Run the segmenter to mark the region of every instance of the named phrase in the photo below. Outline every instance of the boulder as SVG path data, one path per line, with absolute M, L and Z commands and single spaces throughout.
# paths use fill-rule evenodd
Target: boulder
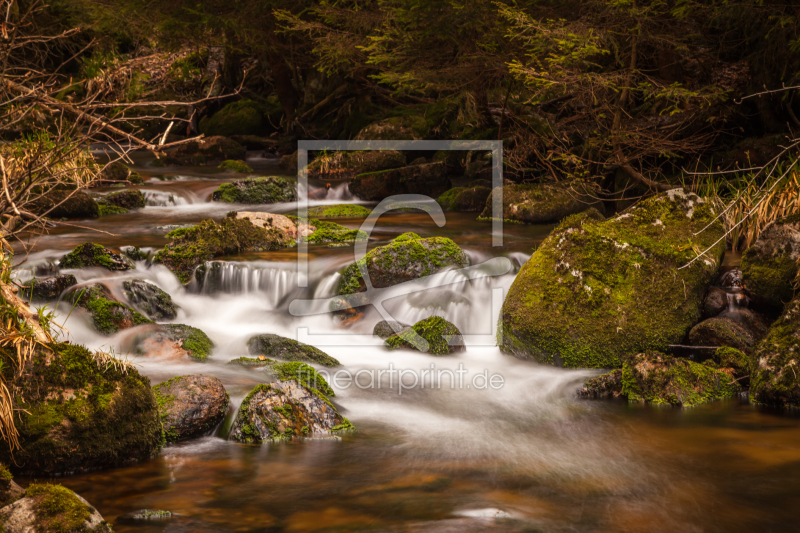
M 800 371 L 798 367 L 800 360 L 800 297 L 796 297 L 785 308 L 782 314 L 770 328 L 766 336 L 758 345 L 752 353 L 752 362 L 750 400 L 756 403 L 779 407 L 800 407 Z
M 722 237 L 723 231 L 712 206 L 693 194 L 676 189 L 645 200 L 613 219 L 598 221 L 586 213 L 570 216 L 553 231 L 523 266 L 509 290 L 501 312 L 499 342 L 501 350 L 519 357 L 571 368 L 615 368 L 621 365 L 621 354 L 667 349 L 668 345 L 680 343 L 701 315 L 702 298 L 708 285 L 715 277 L 725 244 L 720 242 L 696 262 L 679 270 Z
M 731 369 L 734 375 L 743 387 L 749 386 L 750 360 L 748 356 L 741 351 L 731 347 L 721 347 L 714 352 L 712 358 L 713 363 L 720 369 Z M 711 366 L 711 362 L 707 361 L 704 364 Z
M 385 340 L 395 335 L 396 334 L 395 329 L 397 329 L 401 332 L 411 327 L 408 325 L 393 321 L 384 321 L 377 322 L 373 329 L 373 335 Z
M 157 321 L 171 320 L 177 317 L 177 309 L 170 295 L 155 285 L 140 279 L 123 281 L 123 290 L 125 295 L 129 301 L 136 309 L 150 318 Z
M 164 159 L 164 164 L 177 165 L 202 165 L 217 164 L 225 160 L 240 160 L 245 158 L 246 152 L 245 148 L 238 143 L 226 137 L 220 136 L 211 136 L 180 145 Z
M 779 314 L 785 304 L 792 300 L 794 292 L 793 283 L 798 274 L 798 266 L 800 259 L 800 213 L 768 225 L 760 234 L 755 243 L 743 254 L 741 263 L 742 279 L 756 307 Z
M 231 430 L 231 439 L 242 442 L 255 443 L 266 441 L 279 441 L 307 437 L 329 436 L 344 431 L 352 429 L 350 422 L 338 413 L 334 406 L 320 392 L 308 388 L 293 380 L 257 385 L 242 402 Z
M 287 338 L 272 334 L 262 334 L 251 337 L 247 343 L 248 350 L 250 354 L 262 355 L 268 358 L 280 359 L 287 361 L 302 361 L 331 367 L 341 365 L 338 361 L 315 347 Z
M 128 270 L 134 267 L 134 263 L 126 257 L 110 249 L 106 248 L 101 245 L 88 242 L 78 246 L 72 251 L 60 259 L 59 264 L 60 268 L 69 269 L 77 269 L 91 267 L 102 267 L 114 271 L 121 271 Z
M 714 317 L 727 310 L 729 305 L 728 298 L 728 293 L 720 287 L 710 287 L 703 301 L 703 314 L 707 317 Z
M 253 225 L 267 229 L 275 228 L 281 231 L 288 237 L 295 240 L 299 237 L 306 237 L 314 233 L 317 228 L 307 223 L 301 223 L 299 226 L 299 232 L 295 221 L 284 215 L 262 212 L 251 212 L 243 211 L 236 214 L 236 219 L 248 219 Z
M 172 378 L 153 387 L 153 391 L 158 403 L 165 440 L 169 442 L 177 442 L 208 434 L 222 421 L 228 409 L 229 397 L 221 381 L 215 377 L 200 375 L 191 375 Z
M 621 368 L 589 380 L 576 394 L 580 397 L 588 398 L 597 397 L 624 397 L 631 403 L 642 403 L 690 407 L 737 395 L 742 389 L 734 377 L 733 369 L 719 369 L 705 364 L 697 363 L 685 358 L 675 357 L 656 352 L 647 352 L 628 357 Z
M 427 276 L 447 267 L 464 267 L 469 265 L 469 261 L 465 253 L 450 239 L 443 237 L 422 238 L 413 233 L 406 233 L 397 237 L 390 244 L 372 249 L 360 261 L 366 265 L 373 287 L 378 288 L 388 287 L 402 282 Z M 358 265 L 353 263 L 340 272 L 342 277 L 338 291 L 341 296 L 367 290 Z
M 449 190 L 439 197 L 437 201 L 445 210 L 459 212 L 480 212 L 484 211 L 488 199 L 492 192 L 490 188 L 478 186 L 472 187 L 457 187 Z
M 332 243 L 337 244 L 368 240 L 368 234 L 362 230 L 354 229 L 350 229 L 334 222 L 318 220 L 319 219 L 309 219 L 306 224 L 315 229 L 313 233 L 304 238 L 305 241 L 316 244 L 323 243 Z
M 229 203 L 260 204 L 266 204 L 286 202 L 294 202 L 297 198 L 297 190 L 296 183 L 284 177 L 276 176 L 260 177 L 248 178 L 228 183 L 224 183 L 212 193 L 212 200 Z
M 45 477 L 124 465 L 151 457 L 161 445 L 161 428 L 156 401 L 147 378 L 142 376 L 132 364 L 103 353 L 93 353 L 82 346 L 58 342 L 45 350 L 35 353 L 22 375 L 12 384 L 26 391 L 15 413 L 21 449 L 14 452 L 13 459 L 8 446 L 0 447 L 0 459 L 22 474 Z
M 144 194 L 139 190 L 133 189 L 132 189 L 109 193 L 98 200 L 98 203 L 105 203 L 126 209 L 145 208 L 145 199 Z
M 466 349 L 462 335 L 456 326 L 439 316 L 433 316 L 416 323 L 412 327 L 385 339 L 385 344 L 391 349 L 404 348 L 410 348 L 426 352 L 432 355 L 446 355 L 456 352 L 464 351 Z M 426 341 L 427 347 L 420 342 L 420 338 Z
M 0 509 L 0 520 L 3 526 L 3 531 L 8 533 L 55 532 L 71 533 L 76 532 L 112 533 L 112 528 L 88 501 L 62 485 L 33 483 L 25 490 L 25 497 Z
M 398 168 L 406 165 L 406 157 L 402 152 L 391 150 L 367 150 L 369 151 L 346 152 L 335 152 L 331 154 L 321 154 L 308 165 L 308 178 L 343 179 L 352 178 L 358 174 Z
M 70 290 L 65 296 L 68 301 L 88 311 L 91 315 L 94 327 L 97 331 L 106 335 L 111 335 L 122 329 L 129 328 L 138 325 L 152 323 L 152 321 L 130 307 L 116 300 L 107 287 L 98 283 L 77 287 Z
M 98 216 L 103 217 L 113 215 L 125 214 L 130 213 L 128 209 L 120 207 L 110 204 L 106 203 L 98 202 Z
M 748 353 L 765 334 L 767 330 L 767 324 L 759 315 L 747 309 L 739 310 L 727 311 L 722 314 L 703 321 L 692 328 L 689 333 L 688 339 L 690 346 L 721 347 L 731 347 Z
M 5 506 L 23 497 L 25 490 L 13 481 L 13 477 L 11 473 L 4 464 L 0 463 L 0 507 Z
M 80 219 L 98 217 L 98 207 L 96 202 L 92 198 L 82 191 L 57 190 L 53 190 L 27 205 L 28 210 L 37 215 L 42 215 L 52 219 Z
M 503 219 L 516 221 L 529 224 L 538 224 L 557 223 L 570 215 L 579 213 L 593 207 L 603 214 L 604 210 L 603 203 L 595 198 L 583 183 L 578 182 L 560 184 L 516 184 L 508 185 L 493 190 L 486 202 L 485 207 L 481 215 L 482 218 L 493 218 L 493 204 L 499 201 L 499 195 L 502 191 L 502 207 Z
M 237 173 L 250 173 L 254 172 L 253 168 L 244 161 L 242 160 L 225 160 L 217 167 L 222 170 L 225 170 Z
M 134 343 L 134 350 L 139 354 L 179 360 L 188 357 L 199 362 L 207 361 L 215 345 L 202 330 L 184 324 L 161 324 L 152 328 L 148 328 L 140 333 Z
M 175 274 L 181 282 L 188 283 L 195 269 L 206 262 L 223 255 L 234 255 L 239 253 L 277 250 L 295 244 L 286 234 L 275 228 L 267 229 L 255 226 L 248 220 L 226 217 L 219 223 L 206 219 L 197 226 L 176 229 L 165 235 L 173 241 L 153 257 L 154 263 L 162 263 Z
M 360 205 L 346 204 L 341 204 L 337 205 L 327 205 L 312 207 L 308 209 L 308 216 L 318 218 L 335 218 L 339 217 L 358 218 L 367 218 L 371 213 L 371 209 Z
M 264 117 L 265 110 L 263 106 L 249 99 L 244 99 L 227 104 L 209 118 L 205 117 L 200 121 L 200 131 L 206 135 L 231 137 L 236 136 L 256 136 L 262 133 L 265 128 Z
M 112 185 L 124 182 L 135 184 L 140 184 L 144 181 L 139 174 L 131 169 L 120 161 L 115 161 L 105 166 L 100 174 L 100 181 L 95 184 L 100 185 Z
M 360 174 L 354 177 L 349 184 L 349 191 L 362 200 L 371 201 L 380 201 L 390 196 L 404 194 L 418 194 L 436 198 L 452 187 L 450 179 L 446 174 L 446 168 L 443 162 L 436 162 L 423 165 L 410 166 L 382 171 Z
M 42 279 L 36 278 L 25 283 L 21 293 L 33 300 L 55 300 L 67 289 L 77 284 L 77 280 L 73 274 L 63 274 L 54 277 Z

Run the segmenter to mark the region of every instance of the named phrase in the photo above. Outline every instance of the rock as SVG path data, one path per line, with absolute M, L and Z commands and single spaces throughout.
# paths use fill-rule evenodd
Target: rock
M 281 156 L 279 163 L 279 168 L 293 172 L 297 172 L 298 168 L 298 155 L 296 151 L 294 153 Z
M 245 161 L 239 160 L 226 160 L 221 163 L 218 167 L 219 169 L 224 170 L 230 171 L 238 173 L 250 173 L 254 172 L 253 168 L 248 165 Z
M 338 361 L 315 347 L 287 338 L 272 334 L 263 334 L 251 337 L 246 344 L 251 355 L 252 354 L 263 355 L 268 358 L 280 359 L 288 361 L 303 361 L 331 367 L 341 365 Z
M 750 400 L 756 403 L 779 407 L 800 407 L 800 372 L 797 367 L 800 360 L 800 297 L 796 297 L 785 308 L 778 320 L 770 327 L 766 336 L 754 350 L 751 358 L 752 362 Z
M 432 355 L 447 355 L 451 353 L 463 351 L 466 349 L 461 333 L 456 326 L 439 316 L 433 316 L 416 323 L 409 329 L 385 339 L 385 344 L 390 348 L 411 348 L 426 352 Z M 428 345 L 426 350 L 419 340 L 420 337 L 426 341 Z
M 105 203 L 98 202 L 98 216 L 103 217 L 113 215 L 125 214 L 130 213 L 128 209 Z
M 156 402 L 148 380 L 131 364 L 102 353 L 92 353 L 82 346 L 65 343 L 50 344 L 52 355 L 45 350 L 35 353 L 22 375 L 13 383 L 26 391 L 24 401 L 15 412 L 21 449 L 14 452 L 13 459 L 8 446 L 0 447 L 0 460 L 12 465 L 15 471 L 29 476 L 46 477 L 124 465 L 148 458 L 159 449 L 161 442 L 161 427 Z
M 701 315 L 702 298 L 708 285 L 715 277 L 725 244 L 718 244 L 702 258 L 686 268 L 678 270 L 723 236 L 722 225 L 715 221 L 705 232 L 699 232 L 716 217 L 713 207 L 693 194 L 672 190 L 643 201 L 617 217 L 604 222 L 593 219 L 587 212 L 569 217 L 551 233 L 521 269 L 508 292 L 500 317 L 500 349 L 519 357 L 571 368 L 617 368 L 622 364 L 621 354 L 667 349 L 668 345 L 680 343 Z
M 427 276 L 447 267 L 465 267 L 470 263 L 466 255 L 451 239 L 443 237 L 421 238 L 413 233 L 406 233 L 397 237 L 389 244 L 370 250 L 361 261 L 366 264 L 372 285 L 376 288 L 388 287 L 402 282 Z M 366 287 L 357 264 L 353 263 L 341 271 L 342 277 L 339 287 L 338 294 L 343 295 L 364 291 Z
M 418 194 L 436 198 L 452 187 L 449 177 L 447 177 L 445 163 L 437 162 L 424 165 L 410 166 L 382 171 L 360 174 L 354 177 L 349 185 L 350 192 L 363 200 L 370 201 L 380 201 L 392 195 L 407 194 Z
M 109 204 L 126 209 L 145 208 L 145 198 L 143 193 L 136 189 L 130 189 L 128 190 L 119 191 L 107 194 L 98 200 L 98 203 L 104 203 Z
M 77 284 L 77 280 L 73 274 L 63 274 L 55 277 L 43 279 L 34 279 L 29 281 L 24 284 L 24 288 L 22 289 L 23 295 L 27 296 L 32 300 L 36 299 L 41 300 L 55 300 L 68 288 Z
M 93 218 L 98 216 L 98 207 L 96 202 L 92 198 L 82 191 L 54 190 L 27 205 L 28 210 L 37 215 L 42 215 L 52 219 L 59 219 L 63 218 L 72 219 L 76 219 Z
M 265 110 L 263 106 L 249 99 L 243 99 L 238 101 L 227 104 L 209 118 L 204 117 L 200 124 L 200 131 L 206 135 L 231 137 L 236 136 L 257 136 L 265 130 L 264 117 Z
M 76 269 L 92 267 L 102 267 L 112 271 L 122 271 L 131 269 L 135 266 L 132 261 L 116 252 L 101 245 L 88 242 L 78 246 L 72 251 L 60 259 L 59 264 L 60 268 L 67 269 Z
M 156 327 L 142 332 L 135 342 L 135 350 L 138 354 L 168 358 L 173 358 L 179 360 L 188 357 L 199 362 L 206 362 L 214 347 L 214 343 L 210 339 L 202 330 L 184 324 L 161 324 Z
M 5 506 L 23 497 L 25 490 L 13 481 L 13 477 L 11 473 L 5 465 L 0 463 L 0 507 Z
M 134 261 L 144 261 L 149 260 L 150 254 L 142 250 L 138 247 L 134 246 L 129 246 L 121 249 L 121 251 L 125 256 Z
M 301 223 L 299 233 L 298 227 L 293 220 L 284 215 L 261 212 L 250 212 L 244 211 L 236 213 L 236 218 L 249 220 L 253 225 L 267 229 L 275 228 L 281 231 L 288 237 L 292 239 L 297 239 L 299 234 L 300 237 L 305 237 L 314 233 L 317 228 L 307 223 Z
M 241 357 L 230 360 L 227 364 L 232 365 L 236 365 L 246 367 L 264 367 L 272 365 L 275 361 L 264 356 L 260 356 L 257 358 L 245 357 Z
M 536 224 L 557 223 L 570 215 L 579 213 L 593 207 L 603 214 L 604 210 L 603 203 L 597 200 L 582 182 L 578 182 L 559 184 L 516 184 L 502 186 L 502 205 L 503 219 L 517 221 L 530 224 Z M 494 189 L 487 200 L 481 218 L 493 218 L 493 206 L 501 189 Z
M 121 329 L 125 329 L 138 325 L 151 323 L 153 322 L 130 307 L 118 301 L 104 285 L 97 283 L 90 285 L 72 288 L 65 296 L 68 301 L 86 310 L 91 314 L 94 327 L 98 332 L 108 335 L 114 334 Z
M 718 369 L 683 358 L 674 357 L 656 352 L 647 352 L 628 357 L 621 368 L 589 380 L 577 393 L 579 397 L 625 397 L 631 403 L 643 403 L 689 407 L 735 396 L 741 391 L 741 387 L 734 379 L 732 369 Z
M 177 165 L 202 165 L 217 164 L 225 160 L 240 160 L 245 158 L 246 149 L 236 142 L 226 137 L 220 136 L 210 136 L 196 141 L 192 141 L 179 146 L 164 159 L 164 164 Z
M 340 415 L 334 407 L 322 394 L 314 392 L 294 380 L 257 385 L 242 402 L 231 430 L 231 439 L 242 442 L 252 443 L 287 440 L 297 438 L 326 436 L 353 428 L 348 420 Z
M 798 261 L 800 261 L 800 213 L 790 217 L 770 224 L 763 230 L 754 244 L 743 255 L 741 265 L 743 281 L 750 294 L 755 306 L 771 312 L 779 313 L 785 304 L 793 299 L 793 283 L 798 273 Z
M 100 180 L 96 185 L 112 185 L 124 182 L 135 184 L 141 184 L 143 181 L 141 177 L 137 172 L 133 171 L 120 161 L 115 161 L 105 166 L 101 172 L 100 176 Z
M 215 377 L 198 375 L 176 377 L 156 385 L 153 389 L 159 408 L 165 438 L 166 442 L 177 442 L 208 434 L 222 421 L 228 409 L 229 397 L 221 381 Z
M 766 332 L 767 328 L 766 324 L 758 315 L 747 309 L 723 313 L 718 316 L 707 319 L 694 326 L 689 333 L 688 339 L 690 346 L 721 347 L 730 347 L 746 352 L 750 351 Z
M 48 532 L 81 532 L 112 533 L 112 528 L 89 502 L 74 492 L 60 485 L 35 483 L 29 486 L 23 498 L 0 509 L 0 521 L 3 525 L 3 531 L 9 533 L 29 533 L 37 531 Z
M 401 152 L 393 150 L 369 150 L 367 151 L 345 152 L 335 152 L 331 154 L 324 154 L 319 156 L 308 165 L 308 177 L 313 178 L 345 179 L 354 177 L 358 174 L 398 168 L 406 165 L 405 155 Z
M 286 178 L 278 176 L 268 176 L 243 179 L 228 183 L 224 183 L 212 193 L 212 200 L 229 203 L 260 204 L 267 204 L 285 202 L 294 202 L 297 198 L 296 184 Z
M 373 335 L 385 340 L 396 334 L 395 329 L 399 329 L 401 332 L 411 327 L 408 325 L 397 322 L 384 320 L 377 323 L 373 329 Z
M 742 289 L 744 286 L 743 275 L 741 269 L 737 268 L 733 268 L 721 274 L 717 282 L 717 286 L 726 289 Z
M 334 218 L 338 217 L 361 218 L 366 218 L 371 214 L 371 210 L 364 206 L 349 204 L 341 204 L 337 205 L 328 205 L 312 207 L 308 209 L 308 216 L 318 218 Z
M 229 137 L 243 146 L 248 150 L 274 150 L 279 142 L 267 137 L 263 137 L 255 135 L 230 135 Z
M 356 229 L 352 230 L 346 227 L 336 223 L 328 221 L 323 221 L 316 219 L 309 219 L 307 222 L 310 227 L 315 228 L 315 231 L 305 238 L 307 242 L 316 244 L 323 243 L 332 243 L 337 244 L 368 240 L 368 234 L 361 230 Z
M 223 255 L 234 255 L 239 253 L 276 250 L 292 245 L 293 241 L 281 231 L 275 228 L 267 229 L 255 226 L 248 220 L 226 217 L 218 224 L 212 220 L 205 220 L 198 225 L 188 228 L 178 228 L 165 236 L 174 240 L 154 256 L 153 262 L 164 264 L 184 283 L 188 283 L 197 266 Z
M 355 138 L 357 140 L 417 140 L 425 138 L 424 133 L 426 129 L 425 119 L 420 116 L 403 116 L 401 117 L 392 117 L 375 122 L 367 126 L 358 132 Z
M 728 294 L 722 288 L 716 287 L 710 287 L 703 301 L 703 312 L 706 317 L 714 317 L 728 309 Z
M 716 350 L 712 357 L 713 362 L 721 369 L 729 369 L 733 370 L 733 375 L 738 379 L 740 384 L 744 387 L 749 386 L 749 379 L 747 379 L 750 372 L 750 361 L 747 355 L 741 351 L 730 347 L 721 347 Z M 709 366 L 709 361 L 704 363 Z
M 485 208 L 488 199 L 492 192 L 490 188 L 477 186 L 469 188 L 463 187 L 459 187 L 451 189 L 439 197 L 437 201 L 445 210 L 459 212 L 482 212 Z
M 170 295 L 155 285 L 140 279 L 124 280 L 123 285 L 124 294 L 135 308 L 152 319 L 158 321 L 167 320 L 171 320 L 177 317 L 177 309 Z

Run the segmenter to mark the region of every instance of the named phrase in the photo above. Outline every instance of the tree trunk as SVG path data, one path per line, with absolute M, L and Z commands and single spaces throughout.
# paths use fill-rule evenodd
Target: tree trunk
M 283 58 L 275 52 L 269 52 L 268 59 L 271 67 L 271 71 L 276 93 L 284 109 L 286 117 L 287 133 L 290 131 L 297 107 L 298 101 L 298 95 L 293 83 L 293 76 L 291 70 Z

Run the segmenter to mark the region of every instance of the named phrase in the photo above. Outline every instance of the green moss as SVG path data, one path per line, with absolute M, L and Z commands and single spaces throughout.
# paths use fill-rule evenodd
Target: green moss
M 346 417 L 342 417 L 344 421 L 330 429 L 332 433 L 337 433 L 355 431 L 355 427 Z
M 91 286 L 75 290 L 67 295 L 68 300 L 89 311 L 92 316 L 94 327 L 101 333 L 108 335 L 115 333 L 121 329 L 138 325 L 152 323 L 152 321 L 130 307 L 120 302 L 110 299 L 108 294 L 102 285 L 96 284 Z
M 455 209 L 454 203 L 456 198 L 462 191 L 467 189 L 464 187 L 456 187 L 449 190 L 437 198 L 437 201 L 443 209 L 447 211 L 451 211 Z
M 246 357 L 239 357 L 228 362 L 228 364 L 234 365 L 238 365 L 247 367 L 254 366 L 268 366 L 275 362 L 274 360 L 266 358 L 262 359 Z
M 60 259 L 59 263 L 61 268 L 77 269 L 91 267 L 102 267 L 112 270 L 126 270 L 132 267 L 132 264 L 123 257 L 109 249 L 106 248 L 101 245 L 88 242 L 78 246 L 72 251 Z
M 800 406 L 800 348 L 800 298 L 796 298 L 786 306 L 782 315 L 772 324 L 765 338 L 761 341 L 752 354 L 750 369 L 750 380 L 751 384 L 750 397 L 751 401 L 772 406 L 796 408 Z
M 190 352 L 189 356 L 198 361 L 205 362 L 213 350 L 214 344 L 204 332 L 196 328 L 188 326 L 175 324 L 169 324 L 164 326 L 166 328 L 179 331 L 182 338 L 182 348 Z
M 104 216 L 129 213 L 129 210 L 124 208 L 109 204 L 103 203 L 98 203 L 98 216 Z
M 262 334 L 250 338 L 247 343 L 248 349 L 251 354 L 258 354 L 270 358 L 281 359 L 287 361 L 300 361 L 313 363 L 331 367 L 341 365 L 338 361 L 315 347 L 288 338 L 273 334 Z
M 433 316 L 416 323 L 412 328 L 391 336 L 384 341 L 389 348 L 416 348 L 414 339 L 410 332 L 414 332 L 428 342 L 428 348 L 427 353 L 434 355 L 446 355 L 463 348 L 463 342 L 460 331 L 452 324 L 440 316 Z M 456 345 L 450 345 L 449 342 L 455 339 L 460 342 Z
M 229 203 L 262 204 L 295 201 L 297 197 L 296 192 L 296 184 L 284 177 L 274 176 L 260 177 L 248 178 L 229 183 L 223 183 L 212 194 L 212 200 Z
M 210 136 L 222 136 L 229 137 L 235 135 L 260 135 L 264 129 L 263 118 L 265 107 L 249 99 L 243 99 L 239 101 L 227 104 L 210 118 L 204 118 L 200 124 L 200 132 Z
M 158 407 L 159 417 L 162 428 L 163 440 L 164 443 L 178 441 L 179 435 L 173 429 L 165 430 L 163 428 L 166 420 L 168 416 L 169 410 L 173 404 L 175 399 L 175 395 L 165 394 L 164 395 L 163 390 L 168 387 L 169 382 L 163 382 L 153 387 L 153 392 L 155 396 Z
M 793 282 L 798 273 L 798 261 L 791 258 L 788 253 L 774 256 L 767 256 L 754 247 L 750 247 L 743 255 L 741 265 L 743 281 L 758 303 L 774 310 L 781 310 L 786 303 L 794 297 Z
M 12 481 L 13 477 L 11 473 L 8 469 L 5 464 L 0 463 L 0 480 Z
M 315 389 L 327 396 L 332 397 L 336 395 L 325 379 L 312 367 L 306 363 L 294 361 L 296 362 L 277 363 L 273 364 L 272 368 L 281 381 L 295 380 L 310 389 Z
M 219 169 L 226 170 L 238 173 L 250 173 L 254 171 L 245 161 L 239 160 L 226 160 L 221 163 L 218 167 Z
M 91 509 L 76 496 L 74 492 L 60 485 L 52 484 L 40 484 L 36 483 L 30 485 L 26 491 L 26 497 L 33 498 L 35 502 L 34 506 L 37 519 L 37 526 L 40 530 L 55 533 L 70 533 L 83 530 L 83 524 L 91 515 Z
M 309 217 L 331 218 L 338 217 L 366 218 L 371 212 L 371 210 L 365 207 L 359 205 L 345 204 L 340 205 L 326 206 L 318 206 L 309 208 L 308 213 Z

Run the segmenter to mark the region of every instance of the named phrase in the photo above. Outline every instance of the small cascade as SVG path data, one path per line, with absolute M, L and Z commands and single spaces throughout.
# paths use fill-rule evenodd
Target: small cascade
M 329 188 L 327 192 L 326 200 L 347 201 L 357 198 L 349 191 L 349 187 L 348 183 L 342 183 L 342 184 Z
M 163 207 L 169 207 L 187 205 L 191 203 L 184 197 L 171 193 L 163 191 L 145 190 L 143 192 L 145 199 L 146 206 Z
M 211 261 L 200 267 L 202 280 L 197 288 L 201 294 L 206 295 L 218 293 L 242 295 L 257 293 L 268 301 L 273 308 L 291 292 L 297 288 L 298 274 L 295 270 L 270 266 L 248 263 L 217 261 Z

